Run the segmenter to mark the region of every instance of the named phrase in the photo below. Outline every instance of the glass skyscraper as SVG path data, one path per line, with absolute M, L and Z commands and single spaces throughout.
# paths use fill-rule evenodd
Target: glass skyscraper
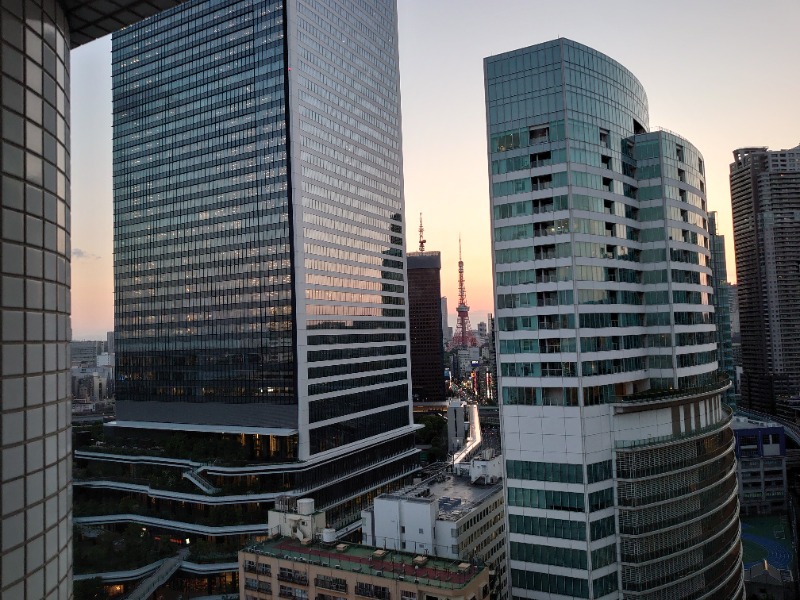
M 185 501 L 198 516 L 217 510 L 221 493 L 247 515 L 222 517 L 231 537 L 242 534 L 239 525 L 265 523 L 266 510 L 283 496 L 314 498 L 333 528 L 355 521 L 373 494 L 397 486 L 417 464 L 411 416 L 396 4 L 390 0 L 347 1 L 343 0 L 204 0 L 187 2 L 113 36 L 115 268 L 115 339 L 117 363 L 117 421 L 109 429 L 113 444 L 141 444 L 144 438 L 164 448 L 181 435 L 197 448 L 214 436 L 235 443 L 237 460 L 199 467 L 188 479 L 196 489 L 144 490 L 138 496 L 169 516 Z M 78 450 L 79 465 L 98 471 L 109 460 Z M 94 481 L 80 481 L 81 496 L 100 502 Z M 129 488 L 107 484 L 118 495 Z M 174 463 L 178 476 L 187 467 Z
M 499 385 L 506 493 L 510 584 L 517 598 L 740 598 L 743 592 L 734 450 L 730 410 L 721 402 L 729 380 L 718 375 L 703 158 L 694 146 L 674 132 L 649 130 L 647 97 L 639 81 L 624 67 L 597 51 L 563 38 L 485 59 L 486 96 Z
M 118 426 L 152 422 L 261 428 L 277 436 L 297 436 L 298 457 L 304 459 L 373 437 L 408 433 L 410 423 L 400 126 L 395 7 L 392 2 L 373 2 L 363 6 L 333 1 L 283 5 L 282 1 L 191 2 L 114 37 L 115 302 L 118 385 Z

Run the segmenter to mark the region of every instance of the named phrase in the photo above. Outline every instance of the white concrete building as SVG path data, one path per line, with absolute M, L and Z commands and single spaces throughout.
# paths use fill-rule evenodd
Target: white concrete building
M 427 555 L 485 563 L 495 572 L 497 597 L 505 597 L 505 540 L 503 522 L 504 504 L 502 484 L 482 485 L 471 484 L 469 476 L 461 477 L 443 472 L 402 491 L 377 497 L 373 507 L 362 512 L 362 543 L 366 545 Z

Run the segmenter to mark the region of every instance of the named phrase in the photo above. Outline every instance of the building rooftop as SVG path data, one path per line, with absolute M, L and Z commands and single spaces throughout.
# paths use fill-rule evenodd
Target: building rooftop
M 471 581 L 486 568 L 458 560 L 451 560 L 429 556 L 422 556 L 411 553 L 394 550 L 384 550 L 373 547 L 347 543 L 315 544 L 305 545 L 298 540 L 287 537 L 280 537 L 248 546 L 241 552 L 324 566 L 339 570 L 360 573 L 367 575 L 383 577 L 389 580 L 418 580 L 419 584 L 452 589 L 463 587 Z
M 783 425 L 779 423 L 771 421 L 756 419 L 748 417 L 736 415 L 732 422 L 732 429 L 736 430 L 764 428 L 783 428 Z
M 443 520 L 456 521 L 471 511 L 502 488 L 502 483 L 487 485 L 472 484 L 469 477 L 459 476 L 442 472 L 420 483 L 389 494 L 382 494 L 379 498 L 390 498 L 426 502 L 438 502 L 439 508 L 438 519 Z

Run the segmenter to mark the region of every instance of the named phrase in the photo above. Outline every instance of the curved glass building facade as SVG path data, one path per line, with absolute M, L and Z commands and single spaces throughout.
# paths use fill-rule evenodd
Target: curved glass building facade
M 510 573 L 513 595 L 522 598 L 738 598 L 742 593 L 741 558 L 730 413 L 721 398 L 729 384 L 718 372 L 703 157 L 691 143 L 670 131 L 649 131 L 647 97 L 641 84 L 626 68 L 600 53 L 564 38 L 485 59 L 485 69 L 498 351 L 498 372 L 507 488 Z

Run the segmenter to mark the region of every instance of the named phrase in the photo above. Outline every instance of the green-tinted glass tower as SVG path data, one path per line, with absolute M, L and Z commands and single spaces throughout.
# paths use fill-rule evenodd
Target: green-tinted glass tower
M 740 598 L 743 594 L 736 477 L 730 411 L 722 401 L 729 380 L 719 375 L 703 157 L 691 143 L 671 131 L 649 131 L 647 98 L 641 84 L 627 69 L 599 52 L 563 38 L 485 59 L 486 94 L 499 388 L 507 499 L 510 581 L 514 596 L 529 598 Z

